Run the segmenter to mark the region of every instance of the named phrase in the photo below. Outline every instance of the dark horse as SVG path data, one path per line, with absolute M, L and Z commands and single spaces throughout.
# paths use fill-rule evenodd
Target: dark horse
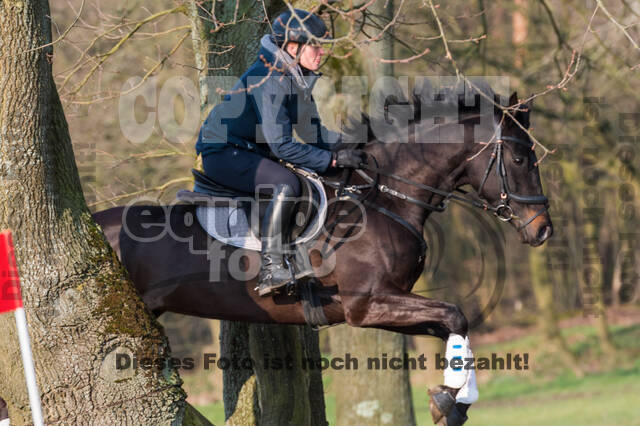
M 512 223 L 523 243 L 537 247 L 552 235 L 552 227 L 542 190 L 536 157 L 529 137 L 523 129 L 529 127 L 529 104 L 510 110 L 518 123 L 500 110 L 490 112 L 491 129 L 483 144 L 468 135 L 470 118 L 454 124 L 423 126 L 415 119 L 409 123 L 408 143 L 384 143 L 372 139 L 363 147 L 371 159 L 368 174 L 373 178 L 379 171 L 377 187 L 384 189 L 366 202 L 366 224 L 357 237 L 344 240 L 319 238 L 310 256 L 314 269 L 326 261 L 320 253 L 332 252 L 334 265 L 318 274 L 318 289 L 328 323 L 346 322 L 355 327 L 371 327 L 409 334 L 437 336 L 446 341 L 451 333 L 466 336 L 468 331 L 467 319 L 459 307 L 453 304 L 412 294 L 410 290 L 424 269 L 423 243 L 421 231 L 428 215 L 457 188 L 469 184 L 482 198 L 486 208 Z M 255 274 L 242 275 L 242 271 L 257 270 L 258 253 L 213 243 L 194 218 L 194 205 L 161 206 L 156 204 L 128 208 L 118 207 L 96 213 L 94 217 L 123 262 L 146 305 L 158 316 L 167 311 L 209 318 L 260 323 L 305 324 L 303 308 L 296 298 L 285 295 L 262 298 L 257 295 Z M 434 421 L 462 424 L 468 405 L 459 403 L 431 404 Z M 349 178 L 348 185 L 367 184 L 366 179 L 358 173 L 337 172 L 335 178 Z M 455 398 L 457 389 L 439 385 L 431 394 L 447 394 Z M 344 210 L 338 206 L 326 220 L 331 223 Z M 333 233 L 347 233 L 349 227 L 337 225 Z M 359 211 L 339 220 L 353 223 Z M 227 266 L 234 262 L 240 266 L 240 273 Z M 510 107 L 517 103 L 515 92 L 509 100 Z M 450 418 L 456 408 L 462 420 Z M 395 195 L 383 190 L 389 188 L 397 191 Z M 335 189 L 327 187 L 327 192 L 333 194 Z

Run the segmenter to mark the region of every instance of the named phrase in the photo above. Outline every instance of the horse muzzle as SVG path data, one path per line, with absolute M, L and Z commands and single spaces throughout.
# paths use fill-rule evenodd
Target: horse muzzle
M 553 235 L 553 227 L 548 212 L 545 211 L 525 226 L 518 227 L 521 237 L 522 242 L 531 245 L 533 248 L 541 245 Z

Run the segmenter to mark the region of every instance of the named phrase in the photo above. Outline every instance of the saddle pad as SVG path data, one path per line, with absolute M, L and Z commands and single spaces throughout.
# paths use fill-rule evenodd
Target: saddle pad
M 239 200 L 229 200 L 228 204 L 217 206 L 206 206 L 200 205 L 196 207 L 196 216 L 200 224 L 208 234 L 222 243 L 241 248 L 260 251 L 262 246 L 259 236 L 259 221 L 256 214 L 252 215 L 247 203 Z M 317 214 L 311 220 L 306 228 L 293 244 L 299 245 L 313 240 L 321 231 L 325 221 L 327 212 L 327 197 L 323 186 L 319 179 L 311 176 L 306 176 L 319 196 Z

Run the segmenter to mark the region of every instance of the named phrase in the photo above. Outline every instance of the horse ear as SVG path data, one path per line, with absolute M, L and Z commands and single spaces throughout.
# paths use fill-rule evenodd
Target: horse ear
M 518 103 L 518 98 L 517 93 L 515 90 L 511 95 L 509 99 L 509 103 L 508 106 L 512 106 Z
M 520 108 L 524 109 L 522 110 L 517 111 L 515 116 L 517 121 L 525 128 L 528 129 L 530 125 L 530 108 L 528 104 L 528 103 Z

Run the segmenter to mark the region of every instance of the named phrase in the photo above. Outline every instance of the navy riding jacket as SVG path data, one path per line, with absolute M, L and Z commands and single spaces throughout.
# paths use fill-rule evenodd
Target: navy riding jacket
M 341 139 L 339 133 L 329 131 L 320 123 L 320 119 L 311 91 L 320 75 L 301 68 L 293 62 L 293 58 L 275 45 L 271 36 L 266 34 L 261 41 L 261 47 L 256 60 L 219 104 L 214 107 L 202 126 L 196 145 L 196 152 L 204 156 L 217 152 L 231 145 L 266 156 L 273 155 L 288 162 L 322 173 L 327 169 L 331 160 L 331 149 L 337 146 Z M 305 144 L 295 139 L 293 135 L 294 129 L 296 134 Z M 237 160 L 242 162 L 242 154 Z

